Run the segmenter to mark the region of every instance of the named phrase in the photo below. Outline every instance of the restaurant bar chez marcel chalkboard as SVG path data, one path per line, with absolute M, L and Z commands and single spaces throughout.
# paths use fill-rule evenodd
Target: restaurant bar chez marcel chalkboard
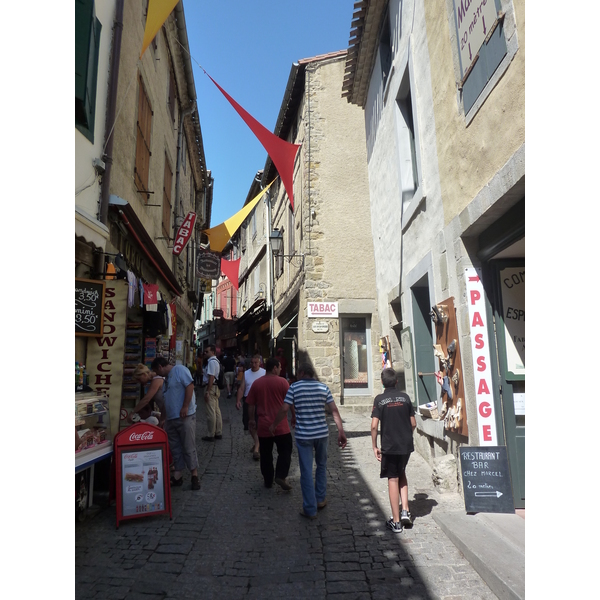
M 103 327 L 103 322 L 105 294 L 105 281 L 82 279 L 75 278 L 75 335 L 98 337 L 102 335 Z

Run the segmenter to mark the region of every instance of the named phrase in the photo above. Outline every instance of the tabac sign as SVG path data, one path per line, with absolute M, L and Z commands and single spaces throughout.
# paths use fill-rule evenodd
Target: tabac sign
M 191 237 L 196 219 L 196 214 L 193 212 L 188 212 L 187 216 L 179 228 L 175 237 L 173 248 L 173 254 L 179 256 L 189 241 Z
M 325 317 L 334 318 L 338 318 L 338 302 L 308 302 L 307 305 L 308 318 L 321 318 Z
M 497 16 L 497 11 L 494 0 L 454 0 L 456 28 L 457 27 L 459 49 L 463 76 L 474 62 L 480 49 L 487 37 L 494 28 Z

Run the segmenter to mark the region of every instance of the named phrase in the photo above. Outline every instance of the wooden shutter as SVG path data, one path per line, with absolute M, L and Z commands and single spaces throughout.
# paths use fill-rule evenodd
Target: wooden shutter
M 139 79 L 138 113 L 136 143 L 136 153 L 134 173 L 134 178 L 138 190 L 148 191 L 149 179 L 149 163 L 151 155 L 150 146 L 150 141 L 152 117 L 152 112 L 148 98 L 140 74 Z M 147 203 L 150 194 L 142 193 L 142 196 Z
M 165 237 L 170 238 L 171 214 L 171 200 L 172 178 L 172 171 L 166 155 L 165 156 L 164 182 L 163 189 L 163 221 L 162 226 Z

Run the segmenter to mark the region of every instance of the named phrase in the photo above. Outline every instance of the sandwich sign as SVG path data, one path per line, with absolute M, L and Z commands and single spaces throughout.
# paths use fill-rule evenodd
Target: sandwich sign
M 187 216 L 182 224 L 179 228 L 175 237 L 173 248 L 173 254 L 177 255 L 181 254 L 191 237 L 196 219 L 196 214 L 193 212 L 188 212 Z

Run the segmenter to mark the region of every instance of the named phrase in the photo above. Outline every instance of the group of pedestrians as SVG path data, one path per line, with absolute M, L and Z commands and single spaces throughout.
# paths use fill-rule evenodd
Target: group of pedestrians
M 217 385 L 220 369 L 224 369 L 228 399 L 237 385 L 236 408 L 242 411 L 243 428 L 252 436 L 252 456 L 259 464 L 265 487 L 271 488 L 274 483 L 287 492 L 293 489 L 287 479 L 291 465 L 293 442 L 290 426 L 295 429 L 295 442 L 298 455 L 302 501 L 301 515 L 311 520 L 317 518 L 317 512 L 327 506 L 327 462 L 329 429 L 325 414 L 331 414 L 337 428 L 337 446 L 342 449 L 346 448 L 347 440 L 340 414 L 328 386 L 316 380 L 313 367 L 309 363 L 299 364 L 296 382 L 288 383 L 280 355 L 268 359 L 263 368 L 261 355 L 253 355 L 248 369 L 232 356 L 218 360 L 216 345 L 209 345 L 203 353 L 202 372 L 207 418 L 207 435 L 202 437 L 203 441 L 214 442 L 223 438 L 223 425 L 219 402 L 221 389 Z M 410 455 L 414 451 L 413 434 L 416 424 L 413 407 L 408 395 L 397 390 L 397 377 L 394 369 L 386 368 L 380 373 L 384 392 L 375 397 L 371 417 L 371 435 L 374 457 L 380 464 L 380 477 L 388 479 L 388 491 L 392 514 L 385 524 L 393 533 L 400 533 L 404 527 L 413 527 L 408 502 L 408 484 L 405 471 Z M 141 413 L 151 401 L 158 402 L 161 416 L 150 422 L 165 427 L 173 460 L 171 486 L 179 486 L 183 484 L 182 472 L 186 468 L 191 472 L 192 490 L 200 490 L 195 436 L 197 408 L 193 377 L 186 366 L 169 364 L 164 357 L 153 360 L 150 370 L 139 364 L 133 376 L 142 383 L 150 383 L 150 388 L 134 410 Z M 273 448 L 277 448 L 277 461 L 273 464 Z M 313 479 L 313 463 L 317 467 Z

